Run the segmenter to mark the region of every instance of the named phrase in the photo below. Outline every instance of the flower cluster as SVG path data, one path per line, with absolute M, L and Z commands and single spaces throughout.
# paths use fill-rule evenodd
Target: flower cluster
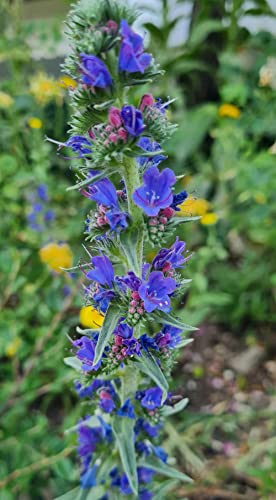
M 74 386 L 90 414 L 78 424 L 78 451 L 81 461 L 81 488 L 100 488 L 102 500 L 121 495 L 147 500 L 153 497 L 155 478 L 162 482 L 166 476 L 190 481 L 186 475 L 171 468 L 167 462 L 167 454 L 159 445 L 164 417 L 185 407 L 186 400 L 181 398 L 174 407 L 174 396 L 170 394 L 168 380 L 178 349 L 190 341 L 185 338 L 186 332 L 194 329 L 183 323 L 174 312 L 178 297 L 183 295 L 187 282 L 182 276 L 190 256 L 182 239 L 166 242 L 172 235 L 175 228 L 190 219 L 181 215 L 181 207 L 189 195 L 186 191 L 175 192 L 177 179 L 171 167 L 161 165 L 167 158 L 161 146 L 175 128 L 168 122 L 166 110 L 170 101 L 164 102 L 150 94 L 144 94 L 135 101 L 128 97 L 129 87 L 147 82 L 160 74 L 151 55 L 145 51 L 142 37 L 132 29 L 133 14 L 123 3 L 111 1 L 107 3 L 92 1 L 92 5 L 77 4 L 69 16 L 68 33 L 74 49 L 65 64 L 65 70 L 77 84 L 70 92 L 74 114 L 71 121 L 72 126 L 69 139 L 58 147 L 69 147 L 76 158 L 77 183 L 74 187 L 91 201 L 91 209 L 86 219 L 87 251 L 90 260 L 79 265 L 85 279 L 84 292 L 86 305 L 81 312 L 80 320 L 83 327 L 77 329 L 78 335 L 72 342 L 72 355 L 64 361 L 77 369 L 80 375 Z M 145 241 L 155 245 L 155 255 L 149 263 L 145 257 Z

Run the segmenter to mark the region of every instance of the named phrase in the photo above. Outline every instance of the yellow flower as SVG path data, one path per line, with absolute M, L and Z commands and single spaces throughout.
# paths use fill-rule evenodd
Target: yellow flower
M 38 118 L 34 117 L 30 117 L 32 118 L 29 118 L 27 122 L 30 128 L 35 129 L 40 129 L 42 126 L 42 121 Z
M 19 337 L 15 337 L 6 347 L 5 352 L 6 356 L 11 358 L 14 357 L 18 350 L 21 344 L 21 340 Z
M 87 328 L 91 328 L 95 329 L 101 327 L 103 323 L 104 319 L 104 315 L 91 306 L 85 306 L 80 310 L 80 314 L 79 316 L 80 322 L 83 326 Z
M 10 95 L 4 92 L 0 91 L 0 109 L 4 109 L 8 108 L 13 104 L 14 100 Z
M 220 117 L 228 117 L 234 119 L 240 118 L 239 117 L 241 112 L 239 108 L 237 106 L 230 104 L 224 104 L 220 106 L 218 110 L 218 113 Z
M 30 83 L 30 93 L 33 95 L 37 102 L 43 105 L 47 104 L 50 100 L 55 100 L 58 102 L 62 101 L 63 95 L 62 90 L 58 81 L 48 76 L 47 74 L 41 72 L 36 74 L 31 78 Z
M 210 212 L 205 214 L 204 214 L 200 220 L 201 224 L 204 225 L 212 225 L 216 224 L 217 220 L 218 220 L 218 216 L 214 212 Z
M 49 243 L 40 249 L 39 252 L 40 260 L 45 263 L 49 266 L 51 270 L 61 273 L 62 271 L 61 267 L 64 268 L 68 268 L 72 266 L 73 255 L 70 248 L 68 244 L 64 243 Z
M 66 75 L 65 75 L 59 78 L 59 84 L 61 88 L 71 88 L 75 89 L 77 85 L 77 83 L 70 77 Z
M 256 203 L 261 204 L 265 204 L 267 201 L 267 199 L 265 195 L 264 194 L 264 193 L 259 192 L 254 195 L 254 200 L 255 198 Z
M 208 211 L 209 206 L 209 202 L 207 200 L 198 198 L 199 199 L 192 198 L 188 198 L 182 203 L 177 207 L 181 210 L 177 212 L 176 213 L 177 216 L 200 216 L 204 214 Z

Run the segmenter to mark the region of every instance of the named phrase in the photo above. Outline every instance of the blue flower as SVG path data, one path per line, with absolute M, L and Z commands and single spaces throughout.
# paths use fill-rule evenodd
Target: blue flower
M 80 55 L 82 61 L 81 62 L 80 68 L 82 75 L 82 82 L 93 87 L 106 88 L 112 84 L 112 79 L 107 67 L 99 58 L 93 55 L 89 55 L 82 53 Z
M 165 168 L 161 173 L 156 166 L 150 166 L 145 172 L 143 176 L 143 185 L 133 192 L 133 201 L 149 216 L 155 216 L 159 213 L 160 209 L 166 208 L 170 206 L 173 200 L 173 196 L 171 188 L 175 183 L 176 181 L 175 175 L 171 169 Z
M 49 209 L 48 211 L 47 209 L 44 215 L 44 221 L 46 222 L 50 222 L 54 220 L 55 216 L 55 214 L 53 210 Z
M 169 268 L 175 269 L 179 267 L 183 267 L 182 264 L 184 264 L 187 259 L 184 258 L 182 254 L 184 251 L 186 245 L 184 241 L 179 241 L 179 239 L 177 236 L 175 243 L 169 248 L 162 248 L 158 253 L 153 260 L 152 264 L 155 270 L 162 270 L 165 266 L 169 264 Z
M 49 201 L 48 194 L 48 189 L 46 185 L 45 184 L 41 184 L 37 186 L 37 194 L 39 198 L 43 201 Z
M 86 277 L 91 280 L 95 281 L 101 285 L 106 285 L 111 287 L 114 279 L 114 272 L 112 264 L 108 257 L 104 256 L 98 256 L 90 258 L 94 267 L 95 268 L 87 272 Z
M 89 466 L 92 456 L 96 449 L 97 444 L 102 440 L 102 431 L 101 427 L 95 427 L 91 428 L 85 425 L 85 420 L 80 423 L 78 427 L 78 443 L 79 445 L 77 450 L 82 463 L 82 475 L 86 472 Z
M 129 271 L 126 275 L 119 278 L 121 282 L 125 284 L 130 290 L 134 291 L 138 291 L 139 288 L 141 284 L 142 283 L 140 278 L 137 277 L 133 271 Z
M 138 434 L 143 431 L 144 432 L 150 437 L 157 437 L 158 435 L 158 433 L 161 427 L 161 424 L 155 425 L 157 426 L 152 426 L 148 421 L 140 417 L 141 418 L 138 418 L 135 424 L 134 430 L 136 434 Z
M 116 190 L 112 182 L 108 178 L 104 178 L 90 185 L 88 189 L 89 191 L 89 198 L 96 202 L 105 206 L 108 208 L 118 208 L 118 203 Z
M 144 489 L 142 490 L 140 490 L 139 495 L 139 500 L 151 500 L 153 496 L 153 493 L 148 490 Z
M 64 144 L 64 145 L 71 148 L 73 152 L 78 153 L 80 158 L 81 157 L 86 154 L 90 154 L 92 153 L 91 144 L 85 137 L 77 135 L 72 135 Z
M 106 413 L 111 413 L 115 407 L 115 404 L 110 393 L 104 390 L 100 392 L 100 401 L 99 405 L 102 410 Z
M 128 478 L 127 478 L 126 474 L 123 474 L 120 479 L 120 490 L 123 495 L 127 495 L 132 494 L 132 490 L 129 484 Z
M 139 72 L 144 73 L 145 69 L 150 65 L 151 61 L 151 55 L 143 52 L 143 38 L 139 35 L 131 30 L 126 20 L 121 20 L 121 27 L 122 41 L 119 54 L 119 71 L 125 71 L 129 73 Z
M 153 452 L 157 457 L 158 458 L 165 463 L 167 462 L 168 455 L 162 447 L 158 446 L 152 446 L 152 450 Z
M 123 338 L 124 339 L 129 339 L 132 337 L 133 333 L 133 328 L 128 325 L 127 323 L 123 323 L 123 320 L 126 318 L 120 318 L 120 319 L 116 328 L 113 333 Z
M 143 299 L 146 312 L 151 312 L 156 309 L 161 310 L 165 312 L 169 312 L 171 308 L 170 305 L 170 300 L 169 296 L 173 293 L 176 287 L 176 283 L 174 279 L 170 278 L 165 278 L 162 272 L 158 271 L 154 271 L 149 274 L 148 281 L 143 283 L 139 288 L 138 292 L 141 298 Z
M 121 408 L 117 411 L 117 415 L 123 417 L 127 417 L 133 419 L 135 419 L 134 407 L 133 406 L 129 399 L 127 399 Z
M 160 162 L 166 159 L 167 159 L 167 157 L 161 154 L 160 154 L 153 156 L 150 155 L 151 152 L 155 152 L 159 150 L 161 150 L 161 146 L 157 142 L 153 141 L 148 137 L 143 136 L 138 139 L 137 145 L 145 151 L 149 152 L 149 156 L 148 157 L 144 156 L 139 157 L 139 155 L 136 159 L 137 163 L 142 167 L 147 167 L 151 165 L 157 166 Z
M 82 370 L 87 372 L 96 370 L 100 367 L 101 361 L 100 361 L 95 365 L 93 365 L 94 358 L 95 354 L 95 344 L 93 340 L 83 335 L 81 338 L 73 342 L 73 344 L 78 350 L 76 354 L 77 358 L 82 361 Z
M 83 489 L 92 487 L 96 486 L 96 478 L 97 466 L 93 464 L 92 468 L 88 468 L 84 474 L 81 474 L 80 483 L 81 481 L 81 486 Z
M 146 483 L 146 484 L 152 481 L 153 476 L 155 475 L 155 471 L 146 467 L 138 467 L 137 470 L 139 483 Z
M 124 127 L 131 136 L 136 137 L 140 135 L 143 131 L 145 129 L 145 125 L 143 123 L 143 116 L 140 110 L 136 109 L 134 106 L 130 105 L 126 105 L 122 107 L 121 113 L 121 117 L 123 121 Z
M 150 337 L 146 334 L 144 334 L 139 337 L 139 342 L 142 348 L 143 349 L 147 351 L 150 349 L 157 350 L 158 347 L 155 342 L 153 338 Z
M 98 291 L 93 294 L 93 299 L 97 304 L 101 311 L 101 312 L 105 313 L 107 310 L 110 302 L 114 297 L 114 292 L 111 290 L 107 290 L 102 287 L 99 287 Z
M 161 406 L 162 396 L 162 390 L 158 387 L 153 387 L 143 391 L 137 391 L 136 396 L 136 398 L 140 400 L 142 406 L 148 410 L 153 410 L 156 408 Z
M 173 201 L 171 205 L 170 206 L 176 211 L 181 211 L 179 210 L 181 209 L 177 208 L 188 196 L 188 194 L 186 190 L 184 190 L 179 193 L 174 195 L 173 196 Z
M 119 229 L 124 229 L 128 226 L 127 221 L 127 214 L 118 210 L 112 210 L 107 212 L 106 212 L 105 216 L 110 226 L 110 229 L 116 231 L 121 230 Z

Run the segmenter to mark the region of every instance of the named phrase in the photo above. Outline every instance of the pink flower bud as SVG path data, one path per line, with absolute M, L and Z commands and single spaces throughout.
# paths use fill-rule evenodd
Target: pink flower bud
M 113 127 L 111 125 L 107 125 L 105 129 L 105 130 L 107 133 L 111 133 L 113 131 Z
M 91 130 L 88 130 L 88 134 L 91 139 L 94 140 L 96 137 L 93 131 L 93 129 L 89 129 Z
M 144 309 L 140 307 L 138 309 L 137 307 L 137 312 L 141 315 L 145 314 L 144 313 Z
M 145 108 L 145 107 L 149 107 L 153 105 L 155 101 L 152 95 L 150 94 L 147 94 L 143 95 L 140 102 L 139 108 L 142 112 Z
M 122 345 L 122 338 L 120 336 L 116 335 L 115 338 L 114 342 L 116 346 L 117 345 L 118 347 L 118 345 Z
M 162 224 L 166 224 L 168 220 L 166 217 L 162 216 L 159 218 L 159 222 Z
M 159 223 L 158 222 L 157 218 L 153 217 L 154 218 L 150 218 L 149 223 L 150 226 L 155 226 Z
M 109 135 L 109 140 L 114 143 L 117 143 L 118 139 L 119 139 L 118 135 L 113 132 Z
M 118 346 L 114 345 L 112 347 L 112 352 L 118 352 L 119 348 Z
M 102 390 L 99 395 L 101 399 L 112 399 L 110 395 L 107 391 L 103 390 Z
M 108 147 L 109 146 L 109 142 L 107 139 L 103 142 L 104 146 Z
M 124 142 L 125 144 L 127 141 L 127 131 L 123 128 L 122 127 L 117 131 L 119 138 L 120 136 L 120 140 L 121 138 Z
M 130 307 L 129 309 L 129 313 L 132 314 L 133 314 L 137 311 L 136 310 L 134 307 Z
M 115 107 L 111 107 L 108 112 L 108 120 L 109 124 L 117 128 L 119 128 L 122 124 L 121 113 L 119 109 Z
M 132 300 L 130 303 L 130 304 L 132 307 L 136 307 L 138 304 L 139 303 L 135 300 Z
M 122 356 L 123 355 L 119 354 L 115 356 L 117 357 L 116 358 L 118 361 L 122 360 Z
M 118 30 L 118 24 L 113 20 L 109 20 L 106 24 L 106 31 L 111 32 L 117 32 Z
M 135 300 L 140 300 L 140 296 L 138 292 L 136 291 L 134 291 L 131 293 L 131 297 Z
M 101 226 L 106 224 L 106 219 L 103 217 L 98 217 L 96 222 L 97 222 L 98 225 Z
M 164 272 L 168 272 L 171 268 L 171 266 L 170 262 L 166 262 L 162 270 Z
M 168 207 L 163 210 L 162 209 L 161 215 L 167 217 L 168 219 L 172 217 L 173 216 L 175 212 L 171 207 Z
M 121 352 L 122 355 L 125 356 L 126 356 L 127 349 L 128 348 L 124 347 Z

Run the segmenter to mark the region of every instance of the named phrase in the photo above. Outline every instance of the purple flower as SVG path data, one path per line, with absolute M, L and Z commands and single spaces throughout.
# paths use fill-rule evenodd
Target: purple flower
M 123 341 L 122 343 L 125 347 L 124 351 L 124 355 L 128 356 L 132 355 L 136 355 L 141 356 L 140 349 L 140 345 L 138 341 L 135 337 L 132 337 L 132 338 L 124 340 Z
M 132 418 L 130 419 L 135 419 L 134 407 L 133 406 L 129 399 L 127 399 L 121 408 L 117 411 L 117 415 L 123 417 Z
M 153 156 L 150 155 L 151 152 L 155 152 L 159 150 L 161 150 L 161 146 L 157 142 L 153 141 L 148 137 L 142 136 L 144 137 L 139 138 L 137 145 L 145 151 L 149 152 L 149 156 L 147 157 L 143 156 L 139 157 L 139 155 L 136 159 L 137 163 L 142 167 L 146 167 L 152 165 L 156 166 L 162 161 L 166 159 L 167 159 L 167 157 L 161 154 L 160 154 Z
M 93 55 L 89 55 L 82 53 L 80 55 L 82 61 L 81 62 L 80 68 L 82 75 L 82 79 L 83 83 L 89 85 L 93 87 L 106 88 L 112 84 L 112 79 L 107 67 L 99 58 Z
M 79 445 L 77 450 L 82 463 L 82 474 L 85 474 L 89 466 L 92 456 L 96 449 L 97 443 L 101 441 L 102 437 L 102 431 L 101 427 L 95 427 L 91 428 L 85 425 L 85 420 L 81 422 L 78 428 L 78 443 Z
M 139 288 L 141 284 L 142 283 L 140 278 L 137 277 L 133 271 L 129 271 L 127 274 L 127 275 L 120 277 L 120 281 L 126 285 L 130 290 L 134 291 L 138 291 Z
M 105 215 L 111 230 L 117 231 L 121 229 L 125 229 L 128 226 L 127 221 L 127 214 L 118 210 L 111 210 L 105 213 Z
M 114 292 L 111 290 L 107 290 L 99 286 L 99 290 L 93 295 L 93 299 L 98 305 L 101 311 L 101 312 L 105 313 L 111 300 L 114 298 Z
M 37 186 L 37 194 L 39 198 L 43 201 L 49 201 L 48 194 L 48 189 L 46 185 L 45 184 L 41 184 Z
M 148 410 L 153 410 L 156 408 L 161 406 L 162 396 L 162 390 L 158 387 L 153 387 L 143 391 L 137 391 L 136 396 L 140 401 L 142 406 Z
M 186 244 L 177 237 L 175 243 L 169 248 L 162 248 L 158 253 L 153 260 L 152 264 L 155 270 L 162 270 L 166 266 L 175 269 L 179 267 L 183 267 L 182 264 L 184 264 L 187 259 L 184 258 L 182 254 L 184 252 Z
M 153 452 L 157 457 L 158 458 L 165 463 L 167 462 L 168 455 L 162 447 L 158 446 L 152 446 L 152 450 Z
M 100 393 L 100 401 L 99 405 L 102 410 L 106 413 L 111 413 L 115 407 L 115 404 L 110 393 L 104 390 L 103 389 Z
M 146 467 L 138 467 L 137 470 L 139 483 L 146 483 L 146 484 L 152 481 L 152 479 L 155 473 L 155 471 Z
M 174 195 L 173 196 L 173 201 L 171 205 L 170 206 L 176 211 L 180 211 L 180 209 L 176 207 L 179 205 L 188 197 L 188 194 L 186 190 L 184 190 L 179 193 Z
M 114 272 L 112 264 L 108 257 L 104 256 L 91 257 L 91 261 L 95 269 L 90 270 L 86 275 L 87 278 L 95 281 L 101 285 L 107 285 L 111 288 L 114 277 Z
M 118 203 L 116 190 L 112 182 L 108 178 L 104 178 L 90 185 L 89 186 L 89 198 L 96 202 L 105 206 L 108 208 L 118 208 Z
M 154 271 L 149 274 L 148 281 L 143 283 L 139 288 L 138 292 L 140 296 L 144 301 L 144 305 L 146 312 L 151 312 L 156 309 L 161 310 L 165 312 L 169 312 L 171 308 L 169 295 L 173 293 L 176 287 L 176 283 L 174 279 L 170 278 L 165 278 L 162 272 L 158 271 Z
M 96 477 L 97 467 L 95 464 L 91 467 L 93 468 L 88 468 L 86 472 L 83 474 L 81 474 L 81 478 L 80 483 L 81 481 L 81 487 L 84 489 L 96 486 Z
M 141 418 L 138 418 L 135 424 L 134 430 L 136 434 L 138 434 L 143 431 L 150 437 L 157 437 L 159 431 L 161 427 L 161 424 L 155 425 L 157 426 L 152 426 L 148 421 L 140 417 Z
M 46 222 L 50 222 L 54 220 L 55 216 L 55 214 L 53 210 L 49 209 L 48 211 L 47 209 L 44 215 L 44 221 Z
M 129 339 L 132 337 L 133 333 L 133 328 L 128 325 L 127 323 L 123 323 L 124 318 L 121 318 L 116 328 L 113 333 L 115 334 L 113 335 L 117 335 L 124 339 Z
M 95 344 L 93 340 L 85 336 L 82 336 L 81 338 L 73 342 L 73 345 L 78 348 L 78 350 L 76 354 L 77 358 L 82 361 L 82 370 L 85 371 L 92 371 L 96 370 L 100 367 L 101 361 L 99 361 L 94 367 L 93 363 L 95 354 Z
M 139 492 L 139 500 L 151 500 L 153 496 L 153 493 L 148 490 L 144 489 Z
M 161 173 L 156 166 L 150 166 L 145 172 L 143 176 L 143 185 L 133 192 L 133 201 L 149 216 L 156 216 L 162 208 L 166 208 L 170 206 L 173 200 L 173 196 L 171 186 L 175 184 L 176 180 L 174 173 L 170 168 L 165 168 Z
M 151 55 L 143 52 L 143 38 L 139 35 L 131 30 L 126 20 L 121 20 L 121 26 L 122 41 L 119 54 L 119 71 L 125 71 L 129 73 L 139 72 L 144 73 L 145 69 L 150 65 L 151 61 Z
M 142 348 L 143 349 L 147 351 L 150 349 L 157 350 L 158 346 L 156 344 L 154 339 L 150 337 L 146 334 L 144 334 L 139 337 L 139 342 Z
M 123 474 L 120 479 L 120 490 L 122 494 L 123 495 L 127 495 L 132 494 L 132 490 L 129 484 L 128 478 L 127 478 L 126 474 Z
M 141 111 L 135 108 L 134 106 L 130 105 L 126 105 L 122 107 L 121 114 L 124 126 L 127 131 L 131 136 L 136 137 L 140 135 L 143 131 L 145 127 L 143 123 L 143 117 Z
M 73 135 L 66 141 L 64 145 L 71 148 L 73 152 L 78 153 L 80 158 L 81 157 L 86 154 L 90 154 L 92 153 L 91 144 L 85 137 L 77 135 Z

